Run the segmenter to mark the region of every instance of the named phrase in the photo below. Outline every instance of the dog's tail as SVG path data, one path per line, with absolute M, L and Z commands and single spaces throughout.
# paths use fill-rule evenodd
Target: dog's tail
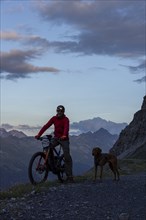
M 117 161 L 117 168 L 118 170 L 122 170 L 120 166 L 119 161 Z
M 117 166 L 118 170 L 122 171 L 120 170 L 122 170 L 120 166 L 118 164 L 118 168 Z

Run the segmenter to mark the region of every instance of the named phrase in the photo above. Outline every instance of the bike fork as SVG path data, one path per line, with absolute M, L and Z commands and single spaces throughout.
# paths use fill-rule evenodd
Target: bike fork
M 48 158 L 49 150 L 48 150 L 45 155 L 45 161 L 43 165 L 42 164 L 42 168 L 45 168 L 47 163 Z M 39 170 L 40 166 L 40 164 L 42 157 L 40 157 L 40 158 L 37 165 L 36 170 Z
M 48 150 L 45 154 L 45 166 L 47 164 L 49 152 L 50 152 L 50 149 L 48 149 Z

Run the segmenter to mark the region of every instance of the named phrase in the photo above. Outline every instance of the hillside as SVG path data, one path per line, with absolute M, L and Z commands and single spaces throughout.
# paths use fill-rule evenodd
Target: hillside
M 15 184 L 16 183 L 26 182 L 28 180 L 27 175 L 27 171 L 28 163 L 32 154 L 36 151 L 40 150 L 39 144 L 34 138 L 30 137 L 20 138 L 12 136 L 7 136 L 9 137 L 1 137 L 0 140 L 1 145 L 0 156 L 0 177 L 1 175 L 0 182 L 0 188 L 11 186 Z
M 123 130 L 121 132 L 118 139 L 115 143 L 113 147 L 111 148 L 111 152 L 112 152 L 120 157 L 118 158 L 134 158 L 145 159 L 146 157 L 146 95 L 143 99 L 143 102 L 140 110 L 135 113 L 133 119 L 129 125 Z

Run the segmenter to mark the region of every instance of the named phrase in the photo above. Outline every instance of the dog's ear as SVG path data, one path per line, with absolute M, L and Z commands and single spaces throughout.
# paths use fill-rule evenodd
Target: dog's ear
M 95 152 L 95 148 L 93 148 L 92 150 L 92 154 L 94 157 Z
M 98 148 L 99 149 L 99 153 L 102 153 L 102 149 Z
M 95 149 L 98 154 L 102 152 L 101 148 L 97 147 Z

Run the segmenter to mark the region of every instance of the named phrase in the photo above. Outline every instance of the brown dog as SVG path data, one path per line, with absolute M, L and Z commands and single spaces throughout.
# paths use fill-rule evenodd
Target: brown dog
M 102 180 L 103 166 L 107 163 L 108 163 L 110 168 L 112 171 L 114 175 L 114 180 L 116 180 L 116 176 L 118 181 L 119 179 L 119 175 L 120 177 L 117 164 L 117 157 L 115 155 L 108 153 L 102 153 L 102 150 L 98 147 L 94 147 L 92 151 L 92 155 L 94 156 L 94 170 L 95 168 L 94 173 L 95 171 L 94 176 L 94 181 L 96 181 L 97 175 L 97 167 L 100 166 L 100 180 Z

